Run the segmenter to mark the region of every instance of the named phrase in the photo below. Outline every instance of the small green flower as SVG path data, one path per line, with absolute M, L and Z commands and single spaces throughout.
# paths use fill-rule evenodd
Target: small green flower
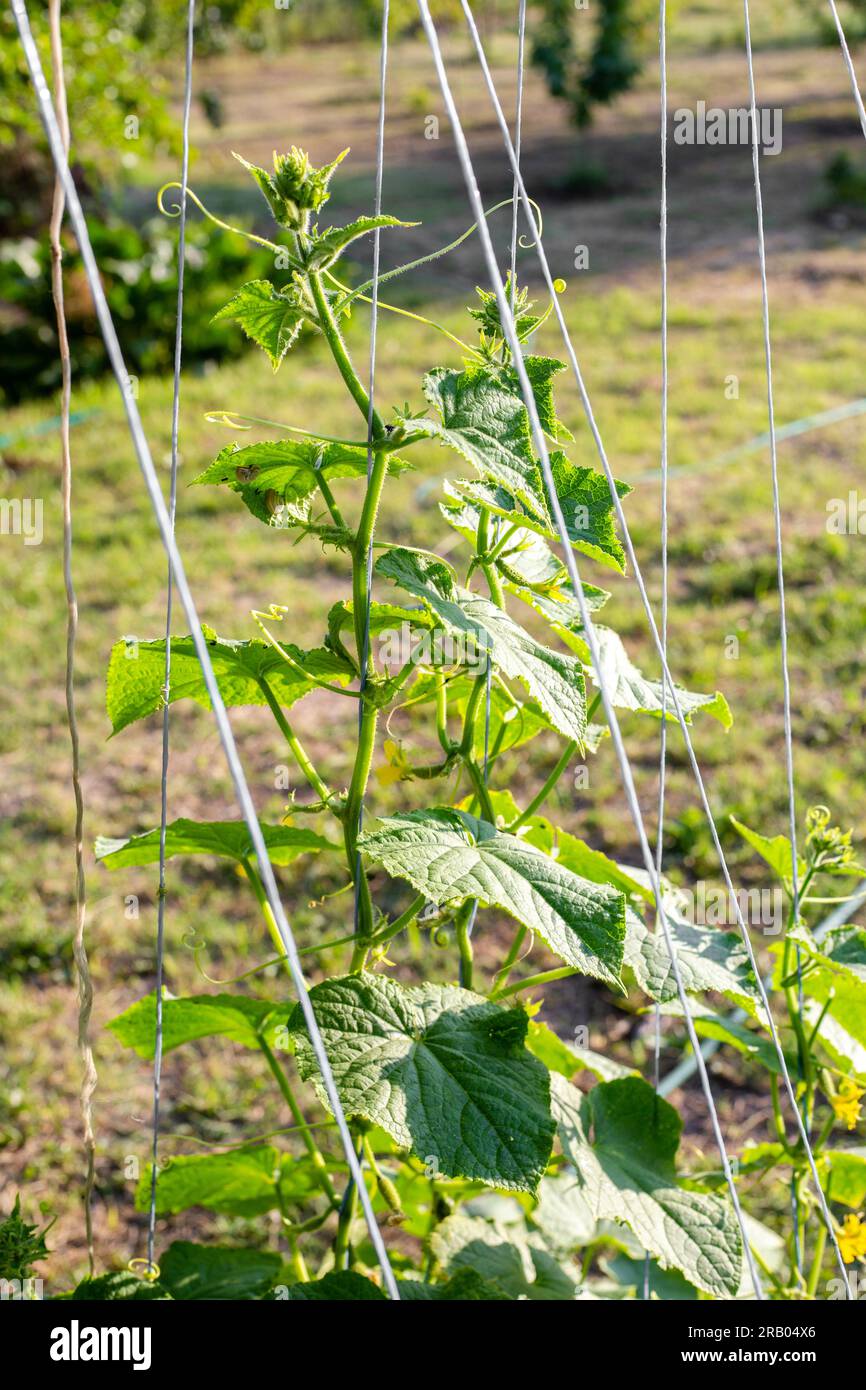
M 235 153 L 236 158 L 248 169 L 264 196 L 277 223 L 288 230 L 306 232 L 312 212 L 318 212 L 330 196 L 328 186 L 334 171 L 350 151 L 346 148 L 328 165 L 318 168 L 312 165 L 306 152 L 293 146 L 288 154 L 279 155 L 275 151 L 273 157 L 274 169 L 273 173 L 252 164 Z
M 806 816 L 807 830 L 807 844 L 812 862 L 816 868 L 827 870 L 839 869 L 854 863 L 855 851 L 851 844 L 852 831 L 843 831 L 840 827 L 829 825 L 831 812 L 826 806 L 817 805 L 809 808 Z

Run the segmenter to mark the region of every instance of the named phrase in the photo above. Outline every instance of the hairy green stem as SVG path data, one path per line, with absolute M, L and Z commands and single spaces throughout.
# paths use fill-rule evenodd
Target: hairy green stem
M 276 722 L 304 776 L 323 802 L 330 803 L 333 793 L 318 773 L 300 741 L 294 733 L 267 680 L 260 676 L 258 682 Z
M 317 1179 L 323 1191 L 332 1205 L 336 1205 L 337 1197 L 329 1176 L 325 1159 L 314 1138 L 292 1090 L 284 1071 L 265 1038 L 260 1035 L 258 1040 L 260 1048 L 295 1121 L 296 1127 L 300 1132 L 304 1144 L 315 1168 Z
M 535 988 L 547 983 L 576 974 L 577 970 L 573 967 L 565 966 L 539 973 L 501 989 L 494 990 L 489 997 L 493 1000 L 499 1000 L 510 996 L 527 989 Z
M 558 783 L 578 747 L 577 740 L 569 740 L 555 766 L 539 791 L 531 800 L 526 807 L 506 828 L 506 833 L 515 834 L 532 817 Z

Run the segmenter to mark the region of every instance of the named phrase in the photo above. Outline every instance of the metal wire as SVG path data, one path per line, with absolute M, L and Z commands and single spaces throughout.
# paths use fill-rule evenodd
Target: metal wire
M 367 474 L 368 484 L 373 468 L 373 424 L 375 416 L 375 387 L 379 302 L 380 254 L 380 228 L 373 231 L 373 268 L 370 297 L 371 309 L 371 322 L 369 352 L 369 398 L 367 428 Z M 379 98 L 374 199 L 374 215 L 381 215 L 384 162 L 384 151 L 390 0 L 383 0 L 380 48 Z M 360 732 L 364 714 L 363 695 L 367 687 L 373 574 L 373 545 L 371 541 L 366 553 L 366 600 L 360 668 L 360 689 L 362 698 L 359 702 L 358 723 Z M 362 857 L 358 849 L 355 862 L 354 913 L 354 931 L 357 936 L 359 926 L 361 889 Z M 359 805 L 357 831 L 359 835 L 363 825 L 364 804 Z
M 522 120 L 525 79 L 525 52 L 526 0 L 519 0 L 518 17 L 517 87 L 514 143 L 517 162 L 519 167 L 522 139 Z M 519 187 L 516 177 L 513 182 L 510 252 L 510 286 L 509 290 L 510 308 L 513 316 L 516 291 L 516 266 L 518 241 Z M 485 674 L 483 780 L 486 787 L 488 781 L 490 740 L 493 665 L 488 657 Z M 471 938 L 477 918 L 478 904 L 477 898 L 473 904 L 466 930 L 467 937 Z M 494 525 L 494 544 L 498 543 L 500 531 L 500 518 L 496 517 Z M 465 962 L 461 956 L 459 968 L 461 985 L 465 983 Z
M 87 891 L 84 858 L 84 800 L 81 779 L 80 739 L 77 719 L 74 677 L 78 626 L 78 605 L 73 572 L 73 548 L 72 461 L 70 440 L 71 404 L 71 360 L 65 310 L 62 234 L 65 198 L 60 176 L 55 179 L 50 223 L 51 285 L 56 317 L 62 380 L 60 430 L 61 454 L 61 497 L 63 524 L 63 574 L 67 608 L 65 671 L 65 695 L 71 757 L 71 779 L 75 808 L 75 926 L 73 949 L 77 978 L 78 1008 L 78 1046 L 83 1064 L 79 1094 L 86 1165 L 83 1198 L 86 1243 L 91 1276 L 95 1268 L 92 1210 L 95 1179 L 95 1143 L 92 1100 L 97 1081 L 90 1034 L 93 989 L 85 938 L 87 910 Z M 70 143 L 63 55 L 60 0 L 49 0 L 49 30 L 56 113 L 66 154 Z
M 663 650 L 667 656 L 668 620 L 668 393 L 669 383 L 668 358 L 667 229 L 667 83 L 666 60 L 666 2 L 660 0 L 659 23 L 660 160 L 661 168 L 660 217 L 660 255 L 661 301 L 660 340 L 662 370 L 660 464 L 661 488 L 660 513 L 661 586 L 661 638 Z M 657 874 L 661 877 L 664 850 L 667 732 L 667 688 L 663 683 L 660 734 L 658 808 L 656 858 Z M 661 1007 L 657 1001 L 653 1011 L 653 1087 L 658 1090 L 660 1079 L 661 1025 Z M 644 1259 L 643 1300 L 650 1299 L 651 1258 L 648 1251 Z
M 474 32 L 481 67 L 512 166 L 518 178 L 525 215 L 533 234 L 535 247 L 587 420 L 605 475 L 628 557 L 671 700 L 671 706 L 681 730 L 695 781 L 739 930 L 757 983 L 769 1030 L 789 1099 L 809 1163 L 818 1199 L 840 1270 L 844 1274 L 845 1268 L 829 1209 L 821 1185 L 808 1134 L 802 1119 L 776 1025 L 769 1007 L 769 1000 L 758 970 L 756 958 L 725 857 L 706 787 L 679 698 L 661 642 L 658 629 L 623 507 L 569 332 L 555 290 L 548 260 L 526 187 L 516 163 L 507 125 L 485 55 L 469 12 L 470 22 Z M 574 559 L 570 545 L 565 552 L 569 568 Z M 527 405 L 531 420 L 535 406 Z M 657 878 L 654 863 L 651 881 Z M 462 0 L 464 11 L 468 11 L 466 0 Z M 560 511 L 557 498 L 554 514 Z
M 171 644 L 173 603 L 173 578 L 170 564 L 167 570 L 161 764 L 161 787 L 156 958 L 156 1011 L 153 1080 L 151 1180 L 147 1241 L 147 1260 L 151 1271 L 155 1269 L 154 1255 L 157 1195 L 159 1135 L 164 1022 L 163 1013 L 164 951 L 166 897 L 166 842 L 168 815 L 168 780 L 170 753 Z M 186 233 L 187 189 L 189 166 L 189 136 L 194 50 L 195 0 L 188 1 L 182 124 L 182 149 L 181 198 L 179 222 L 177 289 L 171 436 L 171 455 L 168 514 L 172 533 L 175 528 L 177 493 L 180 388 L 182 357 L 183 311 Z
M 594 627 L 586 601 L 573 548 L 570 543 L 551 468 L 550 459 L 532 388 L 522 357 L 488 229 L 481 214 L 483 206 L 469 149 L 453 98 L 440 45 L 426 0 L 418 0 L 422 23 L 432 51 L 442 93 L 449 116 L 469 198 L 479 225 L 479 233 L 491 283 L 497 297 L 501 320 L 517 372 L 556 527 L 563 546 L 566 565 L 580 610 L 582 629 L 588 645 L 632 817 L 639 840 L 644 863 L 654 894 L 659 921 L 671 960 L 671 967 L 693 1050 L 700 1056 L 693 1020 L 663 902 L 661 887 L 637 796 L 632 771 L 608 688 Z M 746 1231 L 744 1219 L 703 1058 L 699 1059 L 699 1070 L 716 1143 L 743 1244 L 744 1256 L 757 1301 L 765 1298 Z M 499 117 L 501 109 L 468 1 L 461 1 Z M 527 198 L 522 178 L 515 162 L 507 125 L 502 116 L 501 122 L 523 199 Z
M 279 893 L 273 869 L 239 755 L 181 555 L 175 538 L 136 402 L 127 388 L 128 375 L 92 248 L 87 224 L 69 167 L 24 0 L 10 0 L 55 167 L 62 180 L 70 215 L 110 363 L 120 389 L 131 437 L 163 543 L 170 561 L 176 589 L 186 616 L 237 797 L 251 839 L 268 903 L 273 913 L 328 1098 L 339 1132 L 350 1173 L 358 1184 L 359 1196 L 373 1245 L 390 1298 L 399 1301 L 399 1293 L 358 1162 L 319 1026 L 311 1003 L 293 935 Z
M 841 21 L 836 7 L 835 0 L 828 0 L 839 38 L 844 60 L 847 68 L 862 130 L 866 138 L 866 112 L 860 90 L 858 81 Z

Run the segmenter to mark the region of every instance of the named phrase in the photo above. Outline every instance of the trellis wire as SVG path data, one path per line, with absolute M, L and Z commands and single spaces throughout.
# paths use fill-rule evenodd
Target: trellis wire
M 642 856 L 654 893 L 659 923 L 664 934 L 679 999 L 693 1048 L 699 1056 L 699 1047 L 689 1004 L 666 915 L 661 888 L 635 788 L 632 771 L 608 689 L 595 632 L 582 587 L 577 563 L 567 532 L 551 468 L 546 441 L 510 311 L 489 232 L 482 215 L 483 206 L 470 153 L 448 79 L 438 35 L 430 15 L 428 0 L 418 0 L 422 23 L 432 51 L 443 98 L 448 112 L 468 195 L 479 226 L 479 233 L 491 283 L 496 295 L 500 318 L 519 380 L 555 523 L 564 551 L 566 564 L 581 614 L 581 620 L 622 777 L 626 797 L 640 843 Z M 709 1115 L 743 1245 L 743 1251 L 756 1299 L 762 1301 L 764 1294 L 756 1268 L 705 1064 L 701 1057 L 699 1067 Z M 522 198 L 527 197 L 508 132 L 471 10 L 466 0 L 461 2 L 503 130 Z
M 659 17 L 660 166 L 661 172 L 660 199 L 660 339 L 662 375 L 661 390 L 660 472 L 661 476 L 660 521 L 661 582 L 661 638 L 663 650 L 667 657 L 668 627 L 668 394 L 669 388 L 668 349 L 667 236 L 667 80 L 666 57 L 666 0 L 660 0 Z M 660 733 L 656 869 L 661 880 L 664 850 L 667 732 L 667 687 L 663 682 Z M 658 1090 L 660 1079 L 661 1025 L 661 1005 L 656 1001 L 653 1012 L 653 1087 Z M 647 1251 L 644 1263 L 643 1300 L 650 1299 L 650 1256 Z
M 240 759 L 232 730 L 180 552 L 171 529 L 168 513 L 136 403 L 128 389 L 128 375 L 92 248 L 87 225 L 66 156 L 39 55 L 32 34 L 25 0 L 10 0 L 55 167 L 62 180 L 72 225 L 77 239 L 107 353 L 119 387 L 134 448 L 191 633 L 236 794 L 253 845 L 268 903 L 273 913 L 328 1098 L 337 1125 L 351 1176 L 355 1179 L 371 1239 L 390 1298 L 399 1301 L 399 1292 L 359 1165 L 318 1023 L 311 1003 L 293 935 L 279 893 L 273 869 Z
M 517 90 L 515 116 L 515 154 L 519 166 L 521 153 L 523 100 L 525 81 L 525 46 L 526 0 L 519 0 L 518 14 Z M 513 182 L 510 251 L 510 307 L 513 315 L 515 302 L 519 207 L 519 188 L 516 178 Z M 492 662 L 488 656 L 485 673 L 483 780 L 487 786 L 489 768 L 489 758 L 492 692 Z M 467 936 L 471 938 L 477 917 L 478 903 L 477 898 L 473 904 L 466 930 Z M 500 520 L 497 516 L 494 527 L 494 544 L 499 541 Z M 460 966 L 460 984 L 465 983 L 465 964 L 461 955 Z
M 156 1218 L 159 1134 L 164 1020 L 163 1000 L 166 887 L 166 843 L 168 812 L 168 783 L 170 740 L 171 641 L 173 600 L 173 577 L 169 563 L 166 580 L 165 643 L 162 726 L 159 853 L 156 959 L 156 1011 L 153 1080 L 152 1144 L 151 1177 L 147 1239 L 147 1257 L 149 1272 L 155 1272 L 154 1253 Z M 182 349 L 189 136 L 194 48 L 195 0 L 188 3 L 182 126 L 182 146 L 181 201 L 179 213 L 178 268 L 172 408 L 169 501 L 169 524 L 174 533 L 176 515 L 180 392 Z
M 808 1134 L 802 1120 L 776 1025 L 769 1007 L 769 1000 L 758 970 L 756 958 L 731 877 L 703 777 L 662 644 L 629 527 L 572 342 L 555 290 L 548 260 L 522 176 L 516 163 L 506 121 L 481 43 L 466 0 L 461 0 L 476 41 L 481 67 L 512 166 L 518 179 L 526 218 L 534 236 L 534 243 L 584 410 L 607 481 L 628 557 L 671 699 L 671 705 L 681 730 L 703 809 L 741 936 L 754 974 L 786 1089 L 808 1160 L 818 1199 L 840 1270 L 845 1275 L 845 1268 L 829 1209 L 821 1185 Z M 570 545 L 565 549 L 569 572 L 576 564 Z M 705 1074 L 701 1057 L 698 1066 L 703 1086 Z M 553 515 L 562 517 L 557 498 Z M 526 405 L 532 420 L 534 400 Z M 659 882 L 654 867 L 649 879 Z M 690 1040 L 697 1051 L 691 1030 Z M 582 590 L 578 596 L 583 608 Z
M 858 81 L 842 24 L 836 7 L 835 0 L 828 0 L 831 12 L 837 31 L 844 59 L 849 76 L 861 126 L 865 138 L 866 136 L 866 110 L 861 94 Z
M 745 40 L 750 99 L 752 160 L 755 195 L 762 308 L 762 321 L 764 348 L 777 581 L 779 593 L 781 671 L 783 690 L 783 713 L 786 775 L 792 864 L 792 920 L 795 926 L 799 920 L 799 897 L 796 798 L 795 794 L 791 702 L 781 509 L 776 437 L 769 303 L 757 119 L 756 91 L 751 36 L 749 0 L 743 0 Z M 792 1174 L 791 1185 L 795 1263 L 802 1272 L 803 1256 L 800 1238 L 800 1203 L 795 1179 Z M 794 945 L 799 1006 L 803 1007 L 802 960 L 799 945 Z M 808 1131 L 808 1116 L 804 1106 L 803 1125 Z M 801 1079 L 805 1058 L 799 1055 Z
M 373 233 L 370 342 L 369 347 L 369 379 L 367 431 L 367 478 L 369 482 L 373 466 L 373 426 L 375 411 L 375 385 L 379 300 L 380 254 L 381 230 L 377 227 Z M 380 82 L 376 153 L 376 166 L 374 196 L 374 216 L 381 215 L 384 162 L 384 146 L 390 0 L 383 0 L 380 48 Z M 364 709 L 363 697 L 367 683 L 367 669 L 369 657 L 373 570 L 373 545 L 371 540 L 365 559 L 366 571 L 366 600 L 360 668 L 360 689 L 362 698 L 359 702 L 358 720 L 360 731 Z M 359 924 L 361 874 L 363 870 L 361 852 L 357 849 L 355 863 L 354 930 L 357 935 Z M 363 800 L 358 811 L 357 832 L 362 829 L 364 810 Z
M 62 182 L 58 174 L 55 179 L 50 223 L 51 283 L 56 316 L 61 370 L 61 492 L 63 527 L 63 574 L 67 608 L 65 671 L 65 695 L 71 757 L 71 777 L 75 806 L 75 925 L 73 948 L 78 984 L 78 1043 L 83 1065 L 79 1096 L 81 1106 L 86 1164 L 83 1199 L 89 1271 L 94 1274 L 95 1262 L 92 1215 L 92 1202 L 95 1179 L 95 1142 L 92 1113 L 92 1098 L 97 1081 L 89 1030 L 94 996 L 85 940 L 87 898 L 84 859 L 84 804 L 81 777 L 79 731 L 77 721 L 74 680 L 78 622 L 78 605 L 72 565 L 73 534 L 72 465 L 70 438 L 71 398 L 71 360 L 66 321 L 61 239 L 65 200 Z M 66 96 L 61 24 L 61 0 L 49 0 L 50 46 L 57 118 L 64 150 L 68 155 L 70 136 Z

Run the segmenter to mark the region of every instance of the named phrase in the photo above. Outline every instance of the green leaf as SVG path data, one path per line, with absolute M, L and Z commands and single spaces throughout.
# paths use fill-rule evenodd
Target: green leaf
M 546 1249 L 541 1235 L 532 1240 L 521 1225 L 509 1226 L 461 1211 L 447 1218 L 437 1226 L 430 1240 L 431 1252 L 449 1275 L 456 1276 L 461 1270 L 469 1270 L 513 1299 L 572 1300 L 579 1286 L 579 1272 L 575 1266 L 561 1265 Z
M 167 995 L 163 1000 L 163 1049 L 166 1053 L 187 1042 L 214 1036 L 223 1036 L 243 1046 L 258 1048 L 262 1037 L 272 1046 L 278 1029 L 286 1026 L 290 1005 L 276 1006 L 271 1002 L 235 995 L 218 994 L 175 998 Z M 132 1048 L 139 1056 L 148 1059 L 154 1056 L 156 1025 L 156 993 L 150 993 L 112 1020 L 106 1025 L 122 1045 Z
M 164 1301 L 172 1299 L 172 1295 L 162 1282 L 147 1280 L 130 1271 L 119 1271 L 93 1278 L 86 1278 L 80 1282 L 71 1295 L 71 1301 Z
M 733 1000 L 759 1019 L 763 1011 L 757 982 L 749 961 L 748 952 L 739 934 L 724 929 L 692 925 L 683 919 L 668 900 L 665 915 L 675 950 L 685 991 L 689 994 L 710 991 L 720 993 Z M 633 971 L 638 984 L 652 999 L 664 1004 L 679 997 L 666 941 L 661 929 L 651 933 L 635 913 L 627 909 L 627 928 L 624 961 Z
M 608 1081 L 635 1074 L 635 1069 L 623 1065 L 591 1049 L 565 1043 L 545 1023 L 532 1020 L 529 1025 L 526 1046 L 551 1071 L 559 1073 L 570 1080 L 581 1070 L 587 1070 L 599 1080 Z
M 543 938 L 549 947 L 567 963 L 620 989 L 625 927 L 623 895 L 607 886 L 588 882 L 516 836 L 502 834 L 494 826 L 467 813 L 449 808 L 434 808 L 381 819 L 376 829 L 365 833 L 359 841 L 362 852 L 383 865 L 391 876 L 408 879 L 414 887 L 440 906 L 477 898 L 484 906 L 500 908 Z
M 581 630 L 582 622 L 580 609 L 565 566 L 538 532 L 521 527 L 506 544 L 496 561 L 496 567 L 502 576 L 506 589 L 548 620 L 557 629 Z M 474 506 L 446 481 L 443 485 L 447 500 L 440 504 L 440 511 L 447 522 L 475 547 L 481 508 Z M 589 612 L 599 611 L 610 597 L 609 592 L 582 582 L 584 598 Z
M 205 854 L 227 858 L 239 863 L 256 856 L 245 822 L 198 822 L 183 818 L 167 824 L 165 846 L 167 858 L 183 855 Z M 98 837 L 95 843 L 95 856 L 110 869 L 151 864 L 159 861 L 160 829 L 125 838 Z M 273 865 L 284 866 L 290 864 L 301 854 L 338 848 L 334 843 L 310 830 L 287 825 L 260 825 Z
M 353 1271 L 342 1271 L 332 1272 L 319 1279 L 290 1285 L 274 1295 L 277 1300 L 296 1301 L 388 1301 L 385 1293 L 369 1279 Z
M 484 1280 L 475 1270 L 464 1268 L 459 1270 L 444 1283 L 431 1284 L 416 1280 L 404 1279 L 400 1282 L 399 1289 L 401 1301 L 497 1301 L 508 1300 L 508 1296 L 494 1284 Z
M 535 520 L 549 527 L 550 518 L 543 492 L 543 481 L 532 451 L 529 420 L 523 401 L 487 366 L 471 366 L 461 371 L 439 367 L 424 378 L 423 392 L 439 414 L 440 420 L 412 420 L 412 430 L 424 429 L 428 436 L 437 437 L 474 466 L 482 477 L 505 489 L 510 496 L 519 500 Z
M 238 322 L 246 336 L 266 352 L 276 372 L 284 357 L 299 335 L 302 325 L 310 312 L 294 286 L 278 292 L 269 280 L 254 280 L 246 283 L 213 317 L 213 321 L 232 319 Z
M 731 815 L 730 822 L 740 835 L 766 862 L 783 884 L 790 884 L 792 880 L 793 860 L 791 841 L 782 834 L 771 838 L 766 837 L 751 829 Z M 802 884 L 807 871 L 805 860 L 798 855 L 798 880 Z
M 594 625 L 606 691 L 615 707 L 661 717 L 663 705 L 663 681 L 648 680 L 629 659 L 619 635 L 612 630 L 600 625 Z M 725 697 L 719 691 L 712 694 L 698 694 L 676 685 L 677 698 L 685 721 L 690 724 L 695 713 L 701 711 L 714 717 L 726 731 L 731 727 L 733 719 Z M 594 684 L 598 684 L 587 644 L 578 635 L 563 634 L 571 646 L 582 654 L 587 672 Z M 666 718 L 676 722 L 677 718 L 669 693 L 665 702 Z
M 329 479 L 367 476 L 368 458 L 366 448 L 314 440 L 280 440 L 261 442 L 242 447 L 232 444 L 221 450 L 214 462 L 192 480 L 192 484 L 226 484 L 241 493 L 267 494 L 272 491 L 285 503 L 298 502 L 312 495 L 318 487 L 320 475 Z M 389 455 L 388 472 L 396 475 L 411 466 L 394 455 Z
M 847 1062 L 843 1069 L 851 1068 L 859 1074 L 866 1072 L 864 1058 L 866 1046 L 866 930 L 855 926 L 844 926 L 826 934 L 822 950 L 807 931 L 794 929 L 788 936 L 800 946 L 803 963 L 803 988 L 809 999 L 822 1006 L 830 1000 L 829 1009 L 821 1026 L 819 1037 L 829 1051 Z M 775 947 L 779 959 L 775 981 L 779 983 L 784 955 L 782 946 Z
M 859 1146 L 843 1150 L 826 1150 L 819 1161 L 823 1171 L 822 1178 L 826 1194 L 829 1200 L 835 1201 L 855 1210 L 861 1209 L 866 1201 L 866 1147 Z
M 675 1164 L 682 1124 L 676 1111 L 639 1077 L 598 1084 L 585 1096 L 556 1075 L 552 1078 L 552 1091 L 563 1151 L 574 1167 L 580 1190 L 596 1220 L 613 1220 L 626 1224 L 663 1268 L 678 1268 L 693 1285 L 718 1298 L 735 1294 L 740 1283 L 743 1254 L 741 1238 L 732 1206 L 717 1195 L 688 1191 L 678 1186 Z
M 353 671 L 346 659 L 323 647 L 304 652 L 289 642 L 283 645 L 305 674 L 288 665 L 274 648 L 264 640 L 240 641 L 224 639 L 205 629 L 207 644 L 221 693 L 228 707 L 267 704 L 260 681 L 266 680 L 279 704 L 286 709 L 316 687 L 316 679 L 345 684 L 352 679 Z M 141 640 L 127 636 L 113 646 L 107 676 L 107 709 L 114 733 L 163 708 L 165 639 Z M 208 710 L 211 705 L 192 637 L 172 637 L 170 703 L 189 697 Z
M 321 271 L 333 265 L 351 242 L 378 229 L 398 227 L 407 228 L 418 226 L 418 222 L 405 222 L 391 215 L 363 215 L 344 227 L 332 227 L 321 233 L 314 232 L 310 245 L 304 249 L 304 262 L 307 269 Z
M 539 643 L 491 601 L 456 585 L 445 565 L 415 551 L 398 548 L 387 552 L 377 561 L 376 572 L 422 600 L 436 615 L 451 634 L 461 639 L 469 656 L 477 663 L 480 654 L 486 653 L 505 676 L 520 680 L 558 731 L 582 744 L 586 729 L 585 689 L 580 664 L 575 658 L 554 651 Z
M 525 355 L 523 361 L 525 369 L 530 381 L 541 425 L 544 431 L 554 439 L 572 441 L 574 437 L 556 416 L 553 391 L 553 380 L 558 373 L 566 369 L 565 363 L 557 359 L 530 355 Z M 523 398 L 518 373 L 512 367 L 506 367 L 503 373 L 515 394 Z
M 567 869 L 593 882 L 611 885 L 629 897 L 638 897 L 644 901 L 653 902 L 654 896 L 651 888 L 601 852 L 593 849 L 580 840 L 555 826 L 543 816 L 529 818 L 519 833 L 523 839 L 554 858 Z
M 282 1258 L 275 1252 L 215 1246 L 204 1246 L 185 1241 L 175 1241 L 160 1258 L 160 1281 L 176 1300 L 261 1300 L 274 1283 L 282 1267 Z
M 527 1018 L 521 1009 L 503 1009 L 466 990 L 438 985 L 402 986 L 383 976 L 365 974 L 322 982 L 310 994 L 346 1114 L 360 1116 L 384 1129 L 395 1141 L 447 1176 L 473 1178 L 504 1188 L 534 1191 L 549 1159 L 553 1130 L 549 1114 L 549 1087 L 546 1069 L 524 1049 Z M 302 1079 L 313 1081 L 324 1104 L 327 1100 L 299 1006 L 289 1023 L 297 1038 L 297 1060 Z
M 280 1207 L 280 1193 L 285 1204 L 306 1201 L 319 1190 L 316 1170 L 310 1160 L 294 1158 L 270 1146 L 233 1150 L 222 1153 L 173 1157 L 159 1170 L 156 1193 L 156 1215 L 171 1215 L 195 1206 L 201 1206 L 217 1212 L 242 1216 L 255 1216 Z M 150 1201 L 151 1169 L 149 1164 L 140 1178 L 134 1202 L 138 1211 L 148 1211 Z
M 540 1183 L 538 1204 L 531 1213 L 532 1224 L 541 1232 L 549 1248 L 561 1255 L 567 1255 L 593 1241 L 597 1230 L 597 1224 L 581 1191 L 575 1176 L 570 1170 L 546 1177 Z
M 750 1060 L 758 1062 L 774 1074 L 781 1075 L 781 1069 L 775 1047 L 769 1039 L 730 1017 L 718 1014 L 702 1003 L 694 1002 L 689 1005 L 697 1036 L 714 1040 L 730 1046 Z M 679 1000 L 673 1000 L 660 1007 L 665 1016 L 684 1017 Z M 786 1059 L 790 1070 L 796 1070 L 796 1059 L 792 1055 Z

